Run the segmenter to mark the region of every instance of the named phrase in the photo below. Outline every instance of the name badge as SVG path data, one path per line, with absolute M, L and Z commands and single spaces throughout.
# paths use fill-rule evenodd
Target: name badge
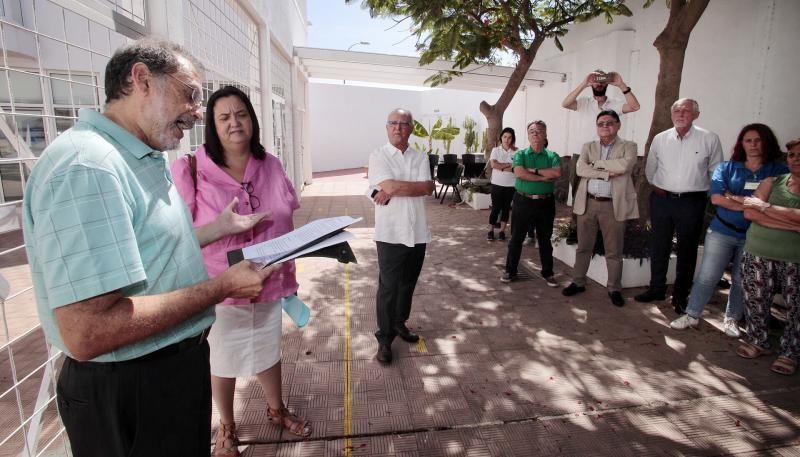
M 760 183 L 757 181 L 748 181 L 745 183 L 744 190 L 756 190 L 758 186 Z

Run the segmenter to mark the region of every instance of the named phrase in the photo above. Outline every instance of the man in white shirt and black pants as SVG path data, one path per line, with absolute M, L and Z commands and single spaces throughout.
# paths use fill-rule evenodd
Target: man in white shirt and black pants
M 651 278 L 648 290 L 636 296 L 635 301 L 646 302 L 666 299 L 666 278 L 674 231 L 677 236 L 677 249 L 676 279 L 673 287 L 672 302 L 677 313 L 685 312 L 695 270 L 698 246 L 701 238 L 708 190 L 713 172 L 723 159 L 720 141 L 716 134 L 692 124 L 699 116 L 699 105 L 695 100 L 684 98 L 676 101 L 671 108 L 671 116 L 674 127 L 655 136 L 647 158 L 645 173 L 648 180 L 653 187 L 650 197 L 650 216 L 653 232 L 651 238 Z
M 379 273 L 379 285 L 376 299 L 378 330 L 375 334 L 379 344 L 376 359 L 385 365 L 392 361 L 391 343 L 398 334 L 403 340 L 413 343 L 419 341 L 419 336 L 409 330 L 406 325 L 410 312 L 414 290 L 424 261 L 426 245 L 432 238 L 426 219 L 424 197 L 430 195 L 434 189 L 427 155 L 408 146 L 408 140 L 413 129 L 413 120 L 411 112 L 403 109 L 396 109 L 388 115 L 386 127 L 389 142 L 376 150 L 370 156 L 368 173 L 372 199 L 376 205 L 374 238 L 377 246 Z

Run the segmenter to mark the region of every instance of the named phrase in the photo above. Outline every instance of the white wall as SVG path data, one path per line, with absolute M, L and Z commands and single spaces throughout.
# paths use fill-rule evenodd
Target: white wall
M 271 33 L 276 45 L 281 46 L 288 55 L 292 55 L 293 51 L 293 46 L 305 46 L 307 41 L 307 33 L 306 0 L 261 0 L 259 3 L 259 9 L 266 20 L 268 28 Z
M 781 143 L 800 136 L 800 105 L 794 95 L 800 61 L 800 55 L 794 48 L 800 40 L 800 2 L 793 0 L 728 0 L 711 2 L 691 35 L 683 71 L 681 96 L 698 99 L 702 114 L 696 123 L 718 133 L 727 158 L 741 126 L 751 122 L 762 122 L 772 127 Z M 648 133 L 654 105 L 654 95 L 660 57 L 652 44 L 666 23 L 669 14 L 663 1 L 656 1 L 649 9 L 643 9 L 636 3 L 629 5 L 635 14 L 632 18 L 618 17 L 610 26 L 602 19 L 575 25 L 562 40 L 566 52 L 560 52 L 550 43 L 544 44 L 534 64 L 535 68 L 566 72 L 568 76 L 567 88 L 559 96 L 545 97 L 540 92 L 528 92 L 528 105 L 542 107 L 542 114 L 528 109 L 527 117 L 558 118 L 569 112 L 560 107 L 561 99 L 589 72 L 596 68 L 619 71 L 637 96 L 642 109 L 625 117 L 623 135 L 639 143 L 641 155 Z M 555 146 L 562 154 L 574 148 L 574 119 L 562 124 L 568 135 L 567 142 Z M 556 132 L 551 125 L 549 132 L 551 139 Z
M 394 108 L 405 108 L 415 113 L 419 111 L 418 92 L 339 85 L 311 83 L 309 91 L 312 169 L 316 172 L 361 167 L 367 165 L 369 154 L 376 148 L 386 143 L 387 139 L 385 128 L 385 124 L 388 113 Z
M 480 101 L 495 103 L 499 93 L 455 90 L 435 90 L 419 91 L 317 83 L 311 83 L 310 87 L 311 151 L 313 172 L 362 167 L 367 164 L 369 154 L 377 147 L 386 143 L 385 120 L 390 110 L 400 107 L 411 110 L 415 118 L 427 127 L 441 117 L 445 123 L 452 116 L 454 125 L 460 128 L 465 116 L 469 115 L 477 122 L 476 130 L 482 132 L 487 126 L 486 118 L 479 111 Z M 515 129 L 519 146 L 527 146 L 524 128 L 525 98 L 518 95 L 506 111 L 506 125 Z M 463 130 L 451 145 L 451 153 L 464 154 Z M 444 154 L 444 145 L 439 141 L 434 141 L 434 149 L 438 148 L 440 154 Z M 417 142 L 423 144 L 423 139 L 412 136 L 410 142 L 412 146 Z

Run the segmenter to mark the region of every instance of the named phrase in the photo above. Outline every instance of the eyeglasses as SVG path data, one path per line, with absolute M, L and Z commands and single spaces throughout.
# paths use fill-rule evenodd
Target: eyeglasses
M 387 121 L 386 125 L 390 127 L 410 128 L 411 124 L 409 122 L 391 121 Z
M 241 185 L 243 190 L 248 194 L 249 202 L 246 202 L 250 207 L 253 212 L 260 207 L 260 199 L 254 195 L 254 187 L 252 182 L 247 182 L 242 182 Z
M 172 75 L 173 74 L 166 73 L 166 75 L 175 80 L 179 82 L 191 90 L 190 100 L 193 105 L 197 107 L 201 106 L 203 100 L 203 96 L 202 89 L 198 87 L 191 85 Z
M 598 128 L 599 127 L 608 127 L 616 125 L 617 122 L 615 121 L 609 121 L 607 122 L 599 122 L 596 124 Z

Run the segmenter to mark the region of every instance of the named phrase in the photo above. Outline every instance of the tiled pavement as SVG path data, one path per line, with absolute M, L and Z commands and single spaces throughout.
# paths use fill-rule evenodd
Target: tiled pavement
M 426 207 L 434 235 L 416 293 L 409 326 L 423 336 L 423 342 L 412 346 L 398 339 L 393 345 L 395 363 L 383 368 L 374 359 L 376 256 L 371 236 L 374 223 L 371 204 L 363 195 L 366 186 L 363 171 L 318 176 L 304 192 L 296 220 L 298 226 L 316 218 L 346 214 L 365 218 L 351 230 L 358 238 L 351 243 L 359 263 L 345 266 L 328 259 L 299 259 L 300 297 L 313 309 L 309 326 L 300 330 L 284 318 L 283 359 L 283 386 L 290 408 L 313 420 L 314 434 L 301 441 L 267 423 L 260 389 L 253 378 L 241 381 L 236 394 L 237 417 L 245 456 L 390 456 L 683 455 L 800 456 L 800 376 L 784 377 L 769 372 L 770 358 L 748 361 L 734 355 L 735 342 L 721 334 L 721 293 L 709 307 L 701 330 L 673 331 L 667 327 L 674 314 L 667 302 L 643 305 L 628 298 L 624 309 L 611 306 L 603 288 L 593 283 L 586 293 L 567 299 L 536 276 L 537 253 L 525 246 L 527 278 L 509 285 L 498 281 L 506 250 L 504 242 L 484 242 L 487 212 L 443 205 L 431 197 Z M 558 279 L 566 286 L 570 269 L 557 261 Z M 625 290 L 627 298 L 637 291 Z

